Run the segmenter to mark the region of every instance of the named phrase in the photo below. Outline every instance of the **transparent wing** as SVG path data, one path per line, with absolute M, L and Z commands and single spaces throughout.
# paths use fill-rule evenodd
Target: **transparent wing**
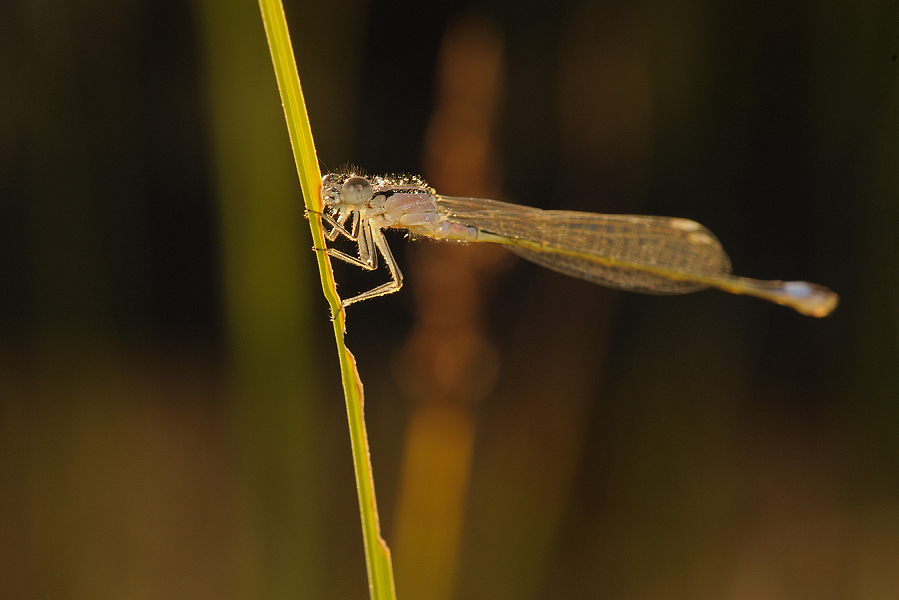
M 711 285 L 696 279 L 728 277 L 731 269 L 730 261 L 715 236 L 703 226 L 687 219 L 622 215 L 607 215 L 567 211 L 548 211 L 486 199 L 441 197 L 437 201 L 449 220 L 507 239 L 509 250 L 541 266 L 609 287 L 646 293 L 673 294 L 692 292 Z

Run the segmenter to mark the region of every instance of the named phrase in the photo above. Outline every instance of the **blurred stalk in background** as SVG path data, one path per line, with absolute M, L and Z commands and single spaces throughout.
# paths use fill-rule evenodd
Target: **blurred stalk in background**
M 322 593 L 320 546 L 323 542 L 321 495 L 312 487 L 322 466 L 317 423 L 318 393 L 309 323 L 315 317 L 309 295 L 317 290 L 310 272 L 309 237 L 302 219 L 302 203 L 257 4 L 238 0 L 197 2 L 205 39 L 221 237 L 226 328 L 229 353 L 239 495 L 238 510 L 240 535 L 236 549 L 237 597 L 256 598 L 320 597 Z

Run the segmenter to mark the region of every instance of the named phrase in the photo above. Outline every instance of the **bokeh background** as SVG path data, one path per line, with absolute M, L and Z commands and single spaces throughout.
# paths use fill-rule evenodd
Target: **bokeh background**
M 323 172 L 352 163 L 370 173 L 420 172 L 443 194 L 492 197 L 545 208 L 682 216 L 699 221 L 718 234 L 741 276 L 818 281 L 842 294 L 837 312 L 821 321 L 754 299 L 707 292 L 678 297 L 644 296 L 607 290 L 514 260 L 501 250 L 389 239 L 407 278 L 403 292 L 350 307 L 348 340 L 362 376 L 383 533 L 393 552 L 399 598 L 609 599 L 894 598 L 899 596 L 899 9 L 897 1 L 724 3 L 709 0 L 416 2 L 409 0 L 303 0 L 285 4 Z M 367 589 L 345 414 L 326 304 L 321 297 L 298 185 L 257 6 L 251 0 L 14 1 L 0 5 L 0 598 L 365 598 Z M 334 265 L 344 295 L 383 281 L 344 265 Z

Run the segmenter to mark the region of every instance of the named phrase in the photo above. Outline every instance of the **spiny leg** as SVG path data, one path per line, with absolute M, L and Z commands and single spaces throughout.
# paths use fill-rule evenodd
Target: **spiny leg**
M 331 214 L 306 209 L 307 218 L 309 214 L 314 214 L 318 216 L 320 220 L 325 222 L 332 226 L 332 230 L 323 232 L 328 241 L 335 241 L 338 235 L 341 234 L 351 241 L 357 241 L 359 225 L 358 213 L 354 211 L 348 215 L 352 220 L 352 224 L 348 230 L 343 223 L 346 217 L 342 219 L 335 219 Z
M 334 248 L 313 248 L 314 250 L 323 252 L 330 256 L 372 272 L 377 268 L 377 255 L 370 232 L 371 224 L 362 224 L 360 231 L 359 219 L 354 212 L 353 232 L 349 232 L 329 215 L 318 213 L 336 228 L 332 229 L 333 237 L 326 236 L 330 241 L 334 241 L 338 233 L 342 233 L 351 241 L 357 243 L 358 257 L 354 257 Z
M 362 224 L 363 234 L 366 230 L 370 233 L 369 242 L 374 244 L 380 252 L 391 274 L 392 280 L 386 283 L 341 302 L 341 308 L 345 308 L 351 304 L 361 301 L 397 292 L 403 286 L 403 276 L 380 228 L 371 223 Z M 376 257 L 373 251 L 372 256 L 372 263 L 376 264 Z

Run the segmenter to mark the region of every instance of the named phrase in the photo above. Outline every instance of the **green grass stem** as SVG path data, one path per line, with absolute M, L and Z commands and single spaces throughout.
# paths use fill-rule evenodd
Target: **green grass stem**
M 321 251 L 317 256 L 323 291 L 330 306 L 341 371 L 347 410 L 363 532 L 364 546 L 371 598 L 375 600 L 395 599 L 395 590 L 390 552 L 381 536 L 367 436 L 363 413 L 363 392 L 354 358 L 345 345 L 345 313 L 341 309 L 329 257 Z M 306 108 L 281 0 L 259 0 L 263 20 L 281 97 L 298 173 L 307 210 L 319 212 L 321 176 Z M 325 243 L 321 222 L 316 218 L 309 218 L 314 247 L 323 248 Z

